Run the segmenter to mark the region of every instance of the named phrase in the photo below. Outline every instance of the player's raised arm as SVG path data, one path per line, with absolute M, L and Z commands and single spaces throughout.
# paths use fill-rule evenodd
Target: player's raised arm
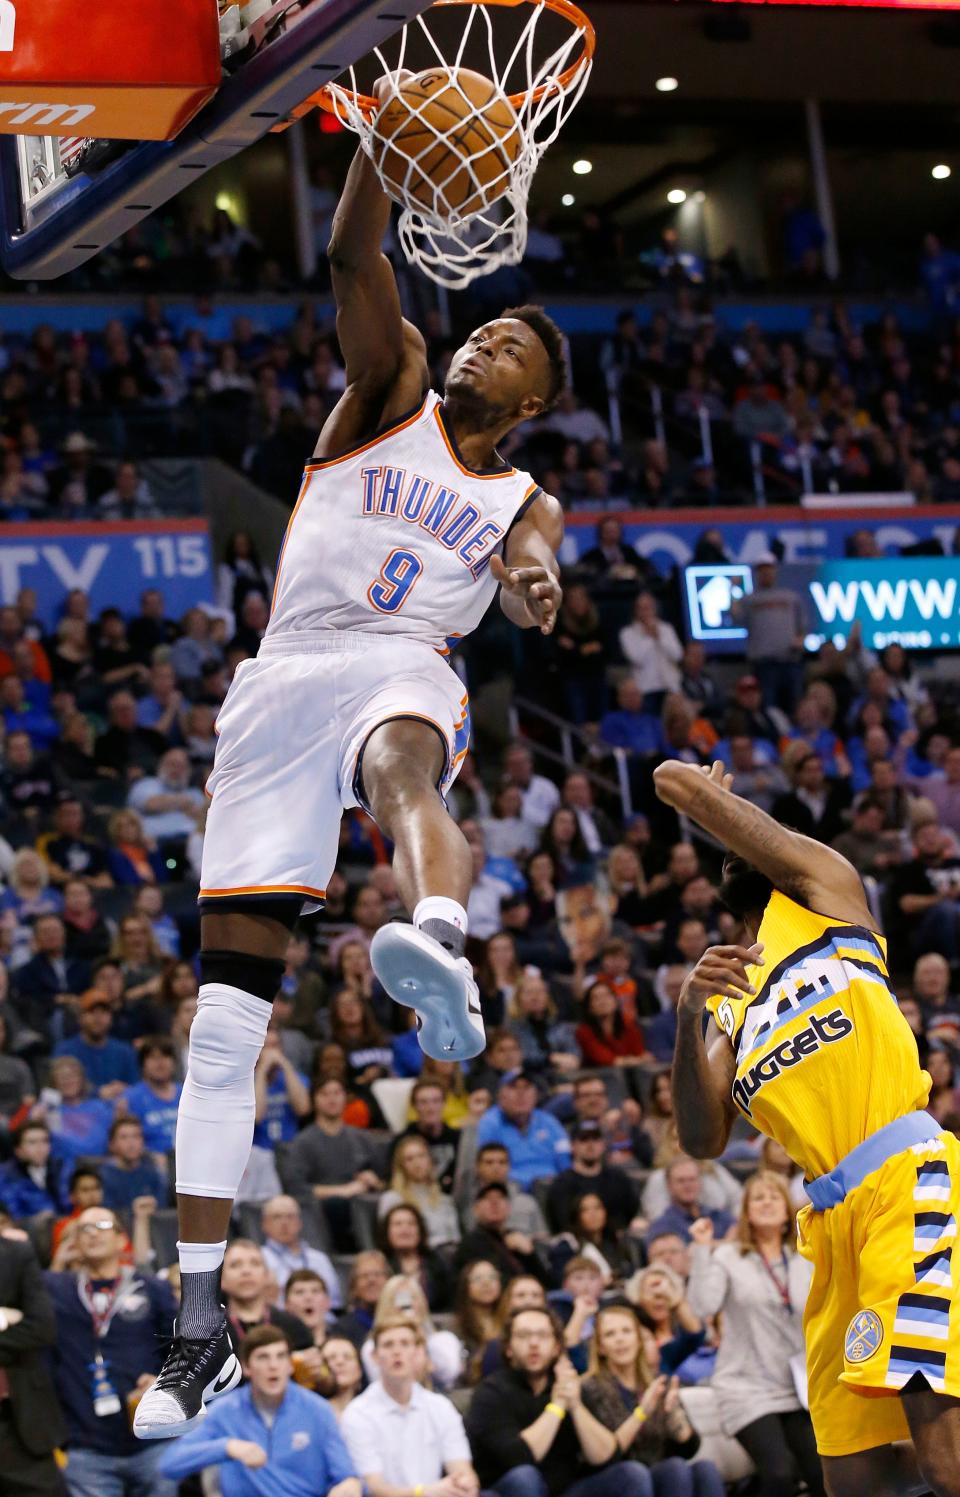
M 337 309 L 337 330 L 345 361 L 348 385 L 363 384 L 382 391 L 390 387 L 399 370 L 404 350 L 402 316 L 395 274 L 381 247 L 390 218 L 390 202 L 372 165 L 362 150 L 356 151 L 334 218 L 328 254 Z
M 776 888 L 816 912 L 858 924 L 873 925 L 860 879 L 851 864 L 833 849 L 785 827 L 754 805 L 728 790 L 724 766 L 716 762 L 710 771 L 678 761 L 666 761 L 653 772 L 657 797 L 692 819 L 724 845 L 769 878 Z
M 528 512 L 510 531 L 502 559 L 495 555 L 491 563 L 491 573 L 501 585 L 500 598 L 503 613 L 521 628 L 538 627 L 544 635 L 553 632 L 562 596 L 557 556 L 564 534 L 562 511 L 557 499 L 542 493 L 531 506 Z

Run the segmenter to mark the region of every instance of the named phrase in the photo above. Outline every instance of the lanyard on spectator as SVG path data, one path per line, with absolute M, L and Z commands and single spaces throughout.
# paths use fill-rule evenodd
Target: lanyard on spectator
M 101 1291 L 94 1293 L 91 1289 L 89 1276 L 85 1273 L 78 1276 L 77 1285 L 78 1296 L 91 1318 L 96 1340 L 101 1341 L 106 1337 L 115 1314 L 120 1305 L 134 1287 L 131 1274 L 128 1269 L 116 1283 L 112 1291 L 106 1292 Z M 99 1309 L 96 1301 L 101 1301 Z
M 759 1254 L 761 1262 L 768 1276 L 774 1285 L 780 1298 L 784 1308 L 788 1313 L 793 1314 L 793 1308 L 789 1285 L 789 1263 L 785 1251 L 780 1261 L 783 1267 L 784 1277 L 782 1281 L 762 1253 Z

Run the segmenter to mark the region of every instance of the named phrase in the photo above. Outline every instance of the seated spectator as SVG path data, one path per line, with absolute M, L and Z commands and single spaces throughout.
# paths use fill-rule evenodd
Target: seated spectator
M 894 869 L 887 887 L 887 930 L 893 950 L 899 945 L 917 957 L 931 951 L 937 952 L 952 964 L 960 957 L 960 859 L 950 852 L 947 836 L 935 821 L 917 827 L 913 841 L 914 857 Z
M 64 1015 L 76 1007 L 76 1000 L 89 981 L 90 971 L 88 963 L 71 959 L 66 955 L 66 930 L 63 920 L 55 913 L 37 917 L 33 930 L 35 954 L 16 971 L 17 1005 L 21 1016 L 32 1029 L 49 1037 L 63 1032 Z
M 346 1338 L 331 1334 L 323 1345 L 323 1355 L 334 1385 L 333 1391 L 325 1395 L 338 1420 L 342 1421 L 343 1413 L 365 1387 L 366 1381 L 358 1349 Z
M 535 773 L 533 754 L 526 744 L 518 741 L 509 745 L 504 754 L 503 764 L 505 776 L 520 787 L 523 796 L 522 815 L 525 821 L 541 829 L 547 824 L 553 812 L 560 804 L 560 793 L 556 785 L 544 776 Z
M 103 1204 L 103 1193 L 102 1180 L 97 1167 L 82 1163 L 77 1165 L 69 1176 L 67 1184 L 67 1195 L 71 1209 L 68 1215 L 58 1217 L 51 1228 L 51 1262 L 55 1262 L 64 1235 L 72 1228 L 86 1209 Z
M 594 868 L 595 858 L 586 841 L 574 810 L 561 804 L 552 814 L 540 837 L 540 850 L 549 854 L 553 861 L 555 876 L 563 885 L 584 884 L 591 878 Z
M 599 1123 L 609 1153 L 606 1162 L 612 1166 L 617 1165 L 649 1167 L 653 1153 L 651 1141 L 642 1124 L 642 1113 L 639 1103 L 627 1098 L 619 1107 L 610 1107 L 606 1084 L 602 1076 L 594 1073 L 581 1075 L 574 1083 L 572 1128 L 583 1122 Z
M 139 1052 L 141 1079 L 126 1091 L 120 1102 L 121 1112 L 140 1121 L 147 1150 L 155 1154 L 169 1154 L 175 1149 L 177 1115 L 182 1087 L 175 1077 L 176 1058 L 173 1043 L 165 1036 L 155 1035 L 144 1040 Z
M 507 1229 L 510 1207 L 510 1197 L 506 1184 L 492 1181 L 476 1189 L 473 1206 L 474 1227 L 463 1236 L 454 1259 L 454 1267 L 457 1272 L 474 1261 L 484 1260 L 493 1263 L 505 1280 L 519 1273 L 526 1273 L 542 1280 L 546 1280 L 546 1271 L 537 1254 L 533 1238 L 524 1233 Z
M 141 475 L 135 462 L 125 461 L 118 465 L 115 475 L 114 486 L 101 495 L 97 502 L 98 516 L 105 520 L 137 520 L 158 518 L 160 512 L 149 485 Z
M 117 885 L 128 886 L 165 882 L 167 878 L 166 862 L 153 840 L 147 838 L 141 818 L 131 809 L 122 809 L 113 813 L 108 822 L 109 847 L 107 856 L 110 876 Z
M 319 1349 L 325 1347 L 331 1315 L 330 1295 L 324 1278 L 313 1268 L 293 1268 L 282 1290 L 283 1307 L 303 1322 L 312 1331 L 314 1348 Z
M 197 606 L 187 610 L 181 619 L 180 636 L 171 647 L 169 659 L 177 680 L 191 696 L 200 689 L 205 671 L 215 672 L 222 663 L 222 651 L 212 638 L 211 618 L 205 607 Z
M 431 1311 L 447 1311 L 450 1306 L 450 1275 L 445 1256 L 428 1248 L 426 1224 L 418 1209 L 412 1204 L 401 1201 L 382 1214 L 378 1227 L 378 1241 L 394 1275 L 401 1274 L 418 1282 L 426 1297 Z
M 108 1156 L 101 1166 L 101 1174 L 104 1192 L 104 1201 L 108 1208 L 118 1211 L 130 1210 L 140 1198 L 151 1197 L 155 1207 L 165 1207 L 168 1201 L 169 1189 L 167 1180 L 146 1153 L 143 1128 L 138 1119 L 120 1116 L 111 1125 L 108 1143 Z
M 417 1136 L 423 1139 L 429 1147 L 437 1181 L 441 1190 L 448 1193 L 452 1190 L 461 1138 L 461 1133 L 444 1122 L 445 1091 L 441 1083 L 429 1077 L 423 1077 L 415 1083 L 411 1093 L 411 1104 L 415 1117 L 399 1137 Z
M 562 1335 L 557 1320 L 547 1309 L 516 1310 L 504 1331 L 504 1367 L 484 1380 L 475 1392 L 467 1418 L 467 1429 L 482 1488 L 510 1497 L 613 1497 L 650 1497 L 652 1490 L 648 1473 L 633 1460 L 609 1465 L 616 1451 L 616 1438 L 595 1419 L 582 1402 L 580 1380 L 563 1349 Z
M 583 1003 L 584 1018 L 576 1029 L 576 1041 L 586 1065 L 601 1067 L 635 1065 L 645 1053 L 646 1048 L 642 1032 L 632 1020 L 625 1019 L 616 995 L 611 986 L 599 976 L 587 990 Z
M 508 1151 L 504 1145 L 495 1143 L 481 1146 L 476 1153 L 472 1170 L 465 1174 L 461 1187 L 461 1214 L 464 1225 L 469 1229 L 474 1225 L 472 1198 L 484 1185 L 494 1182 L 507 1188 L 510 1205 L 506 1226 L 507 1232 L 518 1232 L 532 1238 L 541 1238 L 547 1236 L 547 1226 L 536 1198 L 521 1190 L 509 1177 L 510 1164 Z
M 63 1157 L 75 1159 L 85 1156 L 99 1157 L 107 1152 L 110 1128 L 115 1117 L 112 1103 L 92 1094 L 91 1086 L 80 1060 L 71 1055 L 62 1055 L 51 1062 L 48 1086 L 44 1088 L 41 1098 L 42 1118 L 49 1126 L 56 1151 Z
M 261 1248 L 250 1240 L 237 1237 L 229 1243 L 225 1254 L 221 1276 L 221 1289 L 228 1320 L 237 1343 L 257 1326 L 268 1325 L 275 1327 L 284 1334 L 293 1353 L 313 1349 L 313 1335 L 296 1316 L 274 1305 L 271 1300 L 276 1291 Z
M 66 1210 L 68 1199 L 65 1186 L 63 1161 L 53 1154 L 50 1129 L 44 1122 L 27 1120 L 12 1132 L 12 1157 L 0 1167 L 0 1206 L 14 1221 L 26 1220 L 41 1213 L 61 1214 Z
M 683 1279 L 663 1261 L 637 1272 L 626 1286 L 626 1297 L 638 1310 L 644 1323 L 649 1327 L 659 1352 L 659 1372 L 671 1378 L 705 1344 L 706 1332 L 703 1322 L 687 1302 Z
M 302 1212 L 296 1200 L 292 1196 L 279 1195 L 265 1202 L 261 1210 L 262 1250 L 264 1260 L 283 1296 L 290 1276 L 296 1271 L 310 1271 L 319 1277 L 326 1289 L 330 1307 L 339 1311 L 343 1301 L 338 1275 L 328 1255 L 304 1240 Z
M 140 1079 L 135 1050 L 131 1045 L 111 1036 L 113 1011 L 109 1000 L 100 989 L 92 988 L 81 996 L 77 1018 L 79 1032 L 74 1037 L 59 1041 L 54 1048 L 54 1056 L 70 1055 L 80 1062 L 97 1095 L 112 1102 Z
M 456 1492 L 465 1497 L 477 1497 L 479 1486 L 461 1416 L 449 1400 L 421 1385 L 427 1343 L 420 1327 L 397 1315 L 382 1318 L 375 1331 L 372 1355 L 378 1375 L 369 1388 L 350 1403 L 343 1415 L 343 1431 L 354 1467 L 371 1497 L 393 1497 L 411 1490 L 421 1497 L 427 1492 Z
M 25 925 L 46 915 L 58 915 L 62 909 L 62 897 L 56 889 L 51 887 L 46 864 L 43 858 L 31 848 L 21 848 L 15 855 L 9 873 L 9 885 L 0 894 L 0 911 L 10 910 L 14 913 L 19 924 Z
M 480 991 L 480 1000 L 488 1033 L 503 1023 L 506 1010 L 523 970 L 518 960 L 515 940 L 509 932 L 500 932 L 487 941 L 482 962 L 479 967 L 477 979 Z
M 486 1260 L 475 1260 L 461 1270 L 457 1283 L 454 1304 L 457 1334 L 464 1347 L 467 1359 L 466 1380 L 469 1385 L 480 1381 L 482 1356 L 488 1344 L 496 1339 L 498 1334 L 497 1307 L 502 1296 L 503 1281 L 499 1268 Z
M 109 950 L 112 938 L 109 925 L 97 909 L 92 888 L 86 880 L 72 877 L 63 885 L 63 908 L 61 917 L 64 923 L 66 938 L 66 956 L 77 963 L 92 963 L 105 956 Z
M 866 792 L 854 805 L 851 826 L 833 838 L 830 845 L 850 862 L 863 877 L 870 876 L 883 879 L 900 860 L 900 838 L 898 833 L 884 830 L 884 807 L 878 799 Z
M 126 1005 L 142 1003 L 152 1004 L 160 997 L 164 959 L 156 940 L 149 919 L 142 915 L 131 913 L 121 919 L 111 956 L 119 966 L 123 981 L 123 1000 Z
M 550 1304 L 564 1322 L 564 1342 L 576 1371 L 582 1374 L 587 1370 L 589 1342 L 596 1314 L 609 1277 L 592 1257 L 577 1254 L 567 1259 L 560 1274 L 561 1288 L 550 1294 Z
M 0 789 L 9 812 L 26 826 L 33 827 L 38 823 L 40 817 L 53 807 L 59 786 L 57 773 L 49 759 L 35 752 L 30 736 L 26 731 L 7 729 L 4 762 L 0 780 Z
M 336 1415 L 326 1402 L 293 1380 L 294 1361 L 283 1329 L 269 1324 L 254 1327 L 239 1345 L 245 1385 L 217 1402 L 201 1425 L 175 1441 L 162 1442 L 160 1472 L 173 1483 L 215 1466 L 223 1497 L 248 1497 L 265 1490 L 315 1497 L 361 1497 L 361 1486 L 340 1433 Z M 266 1489 L 258 1473 L 269 1464 L 270 1485 Z M 305 1471 L 304 1451 L 309 1451 L 309 1475 Z
M 496 1320 L 496 1338 L 488 1343 L 481 1359 L 481 1371 L 483 1378 L 502 1367 L 502 1338 L 504 1330 L 514 1312 L 522 1308 L 547 1308 L 548 1304 L 546 1289 L 540 1281 L 528 1275 L 520 1274 L 509 1280 L 504 1287 L 497 1309 Z
M 169 747 L 159 760 L 155 774 L 141 777 L 130 793 L 128 805 L 141 816 L 146 836 L 156 841 L 161 848 L 185 844 L 207 807 L 203 792 L 191 784 L 192 769 L 186 749 Z
M 92 887 L 110 887 L 112 883 L 107 867 L 106 850 L 98 840 L 85 833 L 84 826 L 85 810 L 82 802 L 70 792 L 62 792 L 58 797 L 53 819 L 53 830 L 38 840 L 37 849 L 47 862 L 52 882 L 57 885 L 64 885 L 72 878 L 82 878 L 89 881 Z
M 378 1301 L 371 1335 L 361 1348 L 361 1359 L 368 1379 L 372 1382 L 380 1375 L 374 1352 L 378 1325 L 397 1318 L 413 1323 L 423 1335 L 427 1355 L 422 1368 L 423 1381 L 430 1380 L 434 1386 L 444 1390 L 451 1388 L 459 1381 L 464 1366 L 464 1349 L 458 1337 L 451 1330 L 438 1330 L 431 1321 L 426 1299 L 417 1283 L 402 1276 L 393 1276 L 384 1286 Z
M 50 1359 L 58 1401 L 66 1417 L 70 1489 L 75 1492 L 158 1491 L 161 1446 L 140 1443 L 133 1435 L 128 1414 L 129 1400 L 159 1373 L 176 1308 L 169 1285 L 153 1275 L 123 1266 L 125 1234 L 116 1215 L 101 1205 L 85 1209 L 75 1224 L 76 1263 L 72 1272 L 48 1272 L 45 1281 L 55 1307 L 58 1334 Z M 137 1313 L 99 1318 L 103 1307 L 116 1303 L 122 1294 L 122 1302 L 136 1302 Z M 97 1299 L 89 1290 L 95 1284 Z
M 647 1366 L 639 1322 L 635 1311 L 629 1306 L 613 1305 L 601 1308 L 596 1317 L 590 1350 L 590 1371 L 582 1386 L 583 1401 L 597 1419 L 615 1434 L 619 1452 L 649 1469 L 655 1497 L 722 1497 L 726 1486 L 712 1461 L 693 1461 L 701 1443 L 681 1404 L 676 1378 L 671 1380 Z
M 522 818 L 522 793 L 518 785 L 509 782 L 502 785 L 493 793 L 490 816 L 480 819 L 488 854 L 492 857 L 519 860 L 537 848 L 540 831 Z
M 731 1236 L 735 1228 L 735 1221 L 728 1211 L 721 1209 L 703 1210 L 701 1201 L 703 1183 L 701 1167 L 696 1160 L 681 1157 L 673 1160 L 666 1170 L 665 1179 L 670 1203 L 664 1211 L 651 1222 L 647 1232 L 648 1239 L 663 1232 L 673 1232 L 682 1237 L 685 1242 L 690 1240 L 690 1229 L 694 1221 L 708 1215 L 718 1237 Z
M 167 747 L 165 739 L 153 730 L 138 725 L 136 699 L 129 690 L 118 690 L 110 697 L 107 710 L 108 728 L 95 739 L 95 756 L 98 772 L 109 777 L 130 781 L 153 774 L 160 757 Z M 145 667 L 135 663 L 128 668 L 137 676 L 145 675 Z
M 352 1245 L 352 1230 L 349 1211 L 349 1199 L 365 1192 L 381 1190 L 381 1183 L 372 1166 L 373 1153 L 361 1130 L 344 1124 L 342 1117 L 347 1098 L 343 1084 L 335 1078 L 321 1075 L 313 1089 L 314 1122 L 300 1133 L 289 1146 L 280 1165 L 281 1176 L 289 1193 L 297 1197 L 311 1196 L 322 1202 L 336 1242 Z
M 331 1004 L 331 1039 L 343 1048 L 347 1059 L 347 1070 L 350 1089 L 359 1095 L 365 1096 L 373 1082 L 389 1075 L 392 1061 L 392 1050 L 374 1016 L 372 1007 L 349 989 L 344 989 L 334 995 Z
M 940 954 L 931 952 L 919 957 L 914 965 L 911 986 L 913 997 L 920 1003 L 925 1023 L 933 1022 L 940 1013 L 956 1013 L 960 1007 L 960 997 L 953 990 L 950 965 Z
M 623 1169 L 607 1164 L 607 1143 L 600 1123 L 589 1119 L 576 1122 L 571 1135 L 572 1160 L 569 1167 L 558 1175 L 551 1183 L 547 1198 L 547 1212 L 554 1231 L 563 1231 L 569 1223 L 575 1202 L 588 1193 L 598 1198 L 603 1203 L 610 1228 L 615 1232 L 622 1231 L 635 1217 L 638 1205 L 638 1188 Z
M 692 1311 L 707 1317 L 723 1313 L 723 1326 L 715 1373 L 711 1382 L 719 1403 L 724 1429 L 740 1441 L 761 1474 L 761 1492 L 772 1497 L 792 1481 L 797 1469 L 811 1492 L 820 1497 L 824 1488 L 809 1414 L 798 1397 L 791 1364 L 804 1356 L 802 1317 L 813 1270 L 796 1251 L 795 1213 L 783 1178 L 763 1170 L 747 1181 L 736 1239 L 716 1246 L 712 1224 L 705 1217 L 695 1224 L 691 1238 L 689 1296 Z
M 557 1008 L 543 975 L 537 968 L 527 967 L 520 974 L 507 1009 L 510 1030 L 519 1040 L 524 1065 L 553 1080 L 579 1069 L 581 1062 L 573 1025 L 558 1020 Z M 560 811 L 554 816 L 571 816 L 570 812 Z
M 170 646 L 177 637 L 177 625 L 166 616 L 164 594 L 156 587 L 147 587 L 140 595 L 140 611 L 130 622 L 128 633 L 130 644 L 138 659 L 146 665 L 152 661 L 156 650 Z
M 356 1256 L 351 1269 L 347 1299 L 347 1311 L 335 1323 L 333 1330 L 335 1335 L 346 1338 L 359 1350 L 369 1336 L 380 1296 L 390 1276 L 390 1269 L 384 1254 L 378 1251 L 364 1251 Z
M 433 1249 L 460 1241 L 460 1224 L 452 1198 L 441 1191 L 435 1176 L 432 1157 L 427 1143 L 421 1138 L 411 1135 L 399 1140 L 394 1152 L 389 1189 L 382 1194 L 378 1206 L 378 1215 L 382 1217 L 394 1206 L 401 1203 L 415 1206 L 428 1229 L 428 1247 Z
M 7 1134 L 14 1119 L 18 1121 L 17 1114 L 23 1112 L 24 1116 L 36 1101 L 36 1084 L 27 1062 L 11 1053 L 11 1036 L 4 1009 L 7 1005 L 0 1005 L 0 1140 Z
M 179 928 L 175 920 L 165 912 L 162 892 L 156 884 L 146 883 L 139 887 L 133 897 L 130 913 L 141 917 L 147 921 L 161 958 L 174 960 L 180 957 L 181 936 Z
M 621 1230 L 610 1224 L 606 1207 L 601 1197 L 593 1191 L 587 1190 L 575 1197 L 569 1208 L 565 1229 L 551 1246 L 550 1259 L 555 1278 L 562 1278 L 566 1263 L 572 1258 L 585 1258 L 594 1264 L 601 1274 L 605 1286 L 626 1276 L 634 1269 L 636 1261 L 629 1252 Z
M 224 559 L 217 569 L 217 606 L 237 614 L 248 591 L 258 591 L 264 598 L 272 597 L 274 582 L 273 573 L 261 563 L 256 545 L 250 533 L 242 530 L 234 532 L 229 538 L 224 553 Z
M 842 831 L 844 824 L 843 814 L 852 800 L 848 780 L 837 778 L 828 781 L 821 757 L 801 743 L 794 754 L 790 745 L 784 754 L 783 761 L 792 781 L 792 791 L 774 798 L 770 813 L 777 821 L 821 842 L 829 844 Z
M 125 975 L 121 963 L 113 955 L 96 962 L 93 975 L 93 987 L 101 992 L 109 1001 L 113 1015 L 111 1032 L 114 1038 L 135 1046 L 146 1037 L 162 1034 L 169 1019 L 168 1011 L 150 997 L 134 997 L 124 989 Z
M 606 712 L 600 723 L 600 739 L 611 748 L 621 748 L 633 755 L 644 757 L 663 752 L 665 746 L 661 721 L 656 712 L 645 710 L 643 691 L 632 678 L 622 682 L 617 690 L 617 709 Z
M 568 1163 L 570 1148 L 569 1141 L 559 1121 L 550 1114 L 537 1108 L 537 1084 L 535 1076 L 525 1065 L 506 1073 L 500 1083 L 496 1105 L 489 1109 L 480 1120 L 477 1130 L 478 1147 L 491 1142 L 503 1143 L 510 1157 L 510 1176 L 522 1189 L 529 1189 L 535 1180 L 552 1178 Z

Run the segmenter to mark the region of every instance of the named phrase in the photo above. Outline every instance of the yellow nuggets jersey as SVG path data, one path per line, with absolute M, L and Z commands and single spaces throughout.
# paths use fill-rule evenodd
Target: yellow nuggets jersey
M 798 1219 L 799 1249 L 815 1266 L 804 1318 L 811 1413 L 820 1453 L 839 1457 L 910 1437 L 898 1393 L 919 1376 L 935 1391 L 960 1397 L 960 1255 L 956 1243 L 960 1201 L 960 1143 L 923 1112 L 931 1080 L 919 1065 L 916 1044 L 888 983 L 885 940 L 869 930 L 817 914 L 774 891 L 759 931 L 765 965 L 748 969 L 757 994 L 709 1000 L 708 1008 L 733 1045 L 737 1062 L 732 1094 L 737 1107 L 760 1131 L 776 1139 L 804 1169 L 816 1206 L 806 1206 Z

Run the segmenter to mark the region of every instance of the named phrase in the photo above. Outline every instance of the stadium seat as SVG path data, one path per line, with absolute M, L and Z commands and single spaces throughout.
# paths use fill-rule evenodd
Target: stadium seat
M 377 1243 L 378 1204 L 380 1199 L 378 1195 L 362 1195 L 351 1200 L 351 1222 L 355 1241 L 361 1251 L 376 1249 Z
M 163 1209 L 155 1212 L 150 1220 L 150 1242 L 156 1257 L 155 1262 L 157 1270 L 168 1267 L 178 1262 L 177 1242 L 178 1238 L 178 1228 L 177 1213 L 175 1209 Z
M 740 1443 L 723 1431 L 716 1394 L 709 1386 L 700 1385 L 681 1390 L 680 1396 L 686 1415 L 701 1438 L 701 1444 L 697 1454 L 699 1459 L 713 1461 L 726 1482 L 736 1482 L 752 1475 L 755 1468 Z
M 411 1093 L 415 1082 L 414 1078 L 381 1078 L 374 1081 L 371 1086 L 373 1096 L 380 1108 L 384 1118 L 393 1133 L 402 1133 L 406 1126 Z

